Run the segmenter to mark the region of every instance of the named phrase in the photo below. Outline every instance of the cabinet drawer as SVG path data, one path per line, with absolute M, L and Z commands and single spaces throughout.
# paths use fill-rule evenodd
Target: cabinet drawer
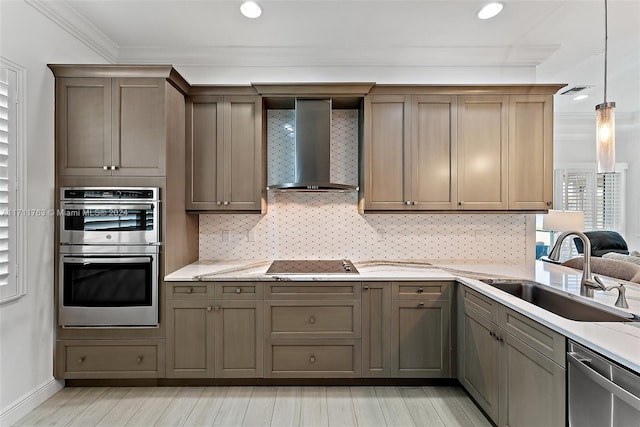
M 229 282 L 227 283 L 216 283 L 215 288 L 215 298 L 225 300 L 232 299 L 236 300 L 249 299 L 263 299 L 263 284 L 255 282 Z
M 360 299 L 361 293 L 361 282 L 328 282 L 320 283 L 316 282 L 310 283 L 283 284 L 282 282 L 271 284 L 267 284 L 266 299 L 288 299 L 339 300 Z
M 361 349 L 359 340 L 290 340 L 286 341 L 267 341 L 266 358 L 266 377 L 279 378 L 290 377 L 294 378 L 305 377 L 325 378 L 346 377 L 359 377 L 361 373 Z
M 468 308 L 497 324 L 498 320 L 498 308 L 500 304 L 486 296 L 479 293 L 465 286 L 461 286 L 460 290 L 462 294 L 465 309 Z
M 310 338 L 314 337 L 331 338 L 360 338 L 361 328 L 360 303 L 353 301 L 266 301 L 266 329 L 268 338 Z
M 154 378 L 164 376 L 164 346 L 154 342 L 129 344 L 122 341 L 85 341 L 75 344 L 59 343 L 63 363 L 64 377 L 68 379 L 77 378 Z
M 451 286 L 451 282 L 393 282 L 392 287 L 392 299 L 426 299 L 430 300 L 439 299 L 449 299 L 449 293 Z
M 504 306 L 500 306 L 499 317 L 499 325 L 509 333 L 550 359 L 562 367 L 565 367 L 565 360 L 566 356 L 564 336 L 517 312 Z
M 175 284 L 167 283 L 167 299 L 188 299 L 193 298 L 195 299 L 212 298 L 214 293 L 208 288 L 213 285 L 204 284 L 197 282 L 192 283 L 177 283 Z

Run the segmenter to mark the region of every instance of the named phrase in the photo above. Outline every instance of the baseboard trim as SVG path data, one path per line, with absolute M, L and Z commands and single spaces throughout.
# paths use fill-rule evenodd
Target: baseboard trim
M 54 378 L 51 379 L 32 391 L 28 393 L 14 402 L 6 408 L 2 409 L 0 413 L 0 426 L 13 425 L 46 400 L 65 387 L 65 383 Z

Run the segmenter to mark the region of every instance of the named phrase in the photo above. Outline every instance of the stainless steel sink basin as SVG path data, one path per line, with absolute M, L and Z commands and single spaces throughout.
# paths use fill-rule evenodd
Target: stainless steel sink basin
M 639 321 L 638 317 L 632 314 L 613 309 L 610 311 L 579 300 L 575 297 L 540 284 L 530 281 L 501 281 L 488 279 L 483 281 L 492 286 L 505 292 L 553 313 L 571 320 L 591 322 L 622 322 Z

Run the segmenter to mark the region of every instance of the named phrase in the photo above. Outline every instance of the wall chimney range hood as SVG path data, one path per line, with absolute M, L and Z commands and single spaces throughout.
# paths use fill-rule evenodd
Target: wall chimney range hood
M 331 163 L 330 157 L 332 99 L 313 99 L 295 98 L 295 150 L 294 181 L 269 185 L 266 190 L 287 191 L 326 192 L 344 192 L 357 191 L 358 187 L 341 183 L 332 182 L 330 177 Z

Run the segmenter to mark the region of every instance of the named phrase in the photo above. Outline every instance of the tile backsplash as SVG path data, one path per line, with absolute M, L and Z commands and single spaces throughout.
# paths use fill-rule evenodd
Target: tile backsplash
M 357 193 L 284 193 L 268 192 L 268 211 L 267 215 L 245 214 L 200 214 L 199 259 L 236 259 L 253 260 L 276 259 L 324 259 L 347 258 L 353 260 L 417 260 L 456 263 L 497 263 L 524 264 L 527 240 L 526 214 L 359 214 L 357 208 Z M 267 115 L 267 179 L 269 184 L 293 181 L 294 132 L 295 120 L 294 110 L 268 110 Z M 358 159 L 358 110 L 334 110 L 332 116 L 331 147 L 332 166 L 331 177 L 334 182 L 357 185 Z

